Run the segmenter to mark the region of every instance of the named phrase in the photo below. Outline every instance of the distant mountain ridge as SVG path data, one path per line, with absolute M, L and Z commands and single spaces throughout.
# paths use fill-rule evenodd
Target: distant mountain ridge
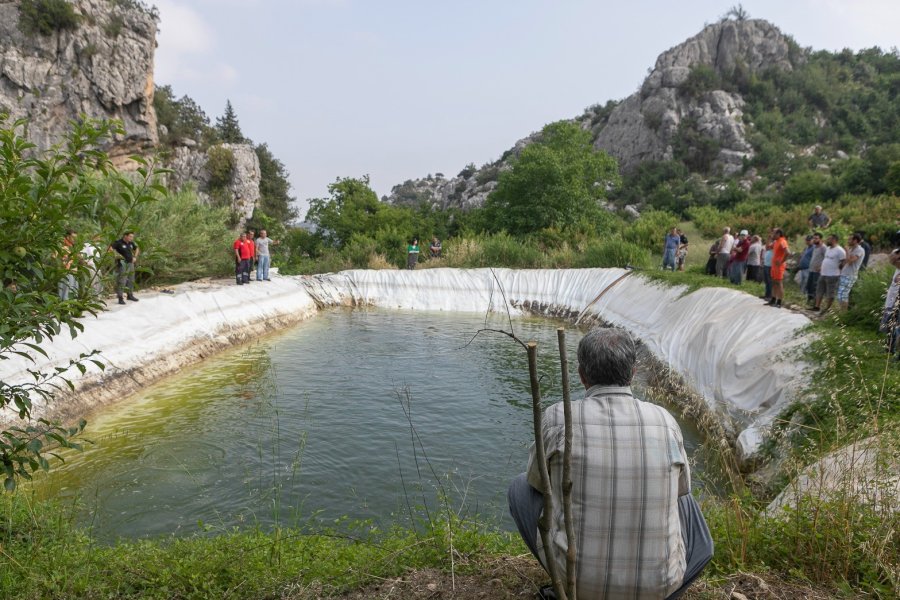
M 658 182 L 692 179 L 692 185 L 720 190 L 733 185 L 735 189 L 777 192 L 799 171 L 812 171 L 811 179 L 841 178 L 841 185 L 820 184 L 821 192 L 884 193 L 891 185 L 876 181 L 893 161 L 900 160 L 900 145 L 896 145 L 900 112 L 900 54 L 877 50 L 834 53 L 805 49 L 765 19 L 725 19 L 707 26 L 695 36 L 661 54 L 639 90 L 623 100 L 594 105 L 572 120 L 591 132 L 595 147 L 616 157 L 628 188 L 636 172 L 663 165 L 654 176 Z M 422 203 L 440 209 L 480 207 L 497 184 L 497 178 L 526 145 L 536 140 L 540 133 L 534 133 L 516 143 L 497 160 L 477 168 L 470 164 L 455 177 L 431 176 L 398 184 L 384 200 L 396 204 L 417 205 Z M 848 160 L 871 153 L 868 169 L 870 182 L 854 187 L 846 171 L 858 165 Z M 633 188 L 619 195 L 638 203 L 653 190 Z M 668 189 L 670 209 L 682 202 Z

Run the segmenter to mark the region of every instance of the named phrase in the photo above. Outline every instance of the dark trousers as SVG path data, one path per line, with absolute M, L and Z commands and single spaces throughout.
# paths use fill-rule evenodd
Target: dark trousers
M 771 266 L 762 266 L 765 288 L 765 292 L 764 294 L 766 298 L 772 298 L 772 289 Z
M 820 275 L 820 272 L 814 272 L 810 271 L 808 275 L 807 283 L 805 292 L 807 296 L 808 301 L 811 302 L 815 300 L 817 286 Z
M 240 285 L 244 283 L 249 283 L 250 277 L 250 259 L 243 259 L 239 261 L 236 260 L 235 275 L 237 284 Z
M 680 597 L 699 575 L 712 558 L 714 546 L 708 527 L 697 503 L 690 494 L 678 498 L 678 510 L 686 556 L 686 569 L 681 586 L 666 599 L 671 600 Z M 520 535 L 534 556 L 540 561 L 538 550 L 539 540 L 538 521 L 543 509 L 543 496 L 527 482 L 526 474 L 522 473 L 512 481 L 508 490 L 509 509 Z

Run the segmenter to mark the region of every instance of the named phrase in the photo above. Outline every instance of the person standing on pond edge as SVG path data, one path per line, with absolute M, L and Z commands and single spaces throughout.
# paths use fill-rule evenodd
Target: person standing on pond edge
M 766 303 L 777 308 L 782 308 L 784 292 L 783 281 L 786 268 L 786 261 L 791 255 L 788 244 L 782 229 L 776 228 L 773 232 L 771 273 L 772 289 L 772 298 Z
M 255 241 L 255 253 L 257 258 L 256 281 L 272 281 L 269 277 L 270 259 L 269 244 L 278 245 L 279 241 L 267 237 L 267 231 L 261 228 L 259 237 Z
M 116 260 L 116 292 L 119 304 L 125 304 L 123 297 L 123 292 L 127 294 L 127 299 L 135 302 L 139 301 L 133 294 L 134 279 L 135 273 L 135 263 L 140 253 L 140 249 L 134 241 L 134 233 L 131 231 L 126 231 L 122 238 L 114 242 L 109 246 L 108 251 L 115 251 L 119 255 Z
M 577 598 L 638 598 L 642 600 L 676 598 L 690 586 L 713 556 L 713 539 L 691 491 L 690 469 L 679 424 L 663 407 L 634 398 L 631 387 L 638 347 L 629 333 L 617 328 L 594 328 L 583 337 L 577 351 L 579 377 L 585 389 L 584 400 L 572 402 L 571 491 L 573 524 L 577 540 L 576 587 Z M 534 444 L 530 450 L 527 470 L 512 481 L 508 491 L 509 510 L 526 545 L 546 569 L 549 561 L 555 562 L 557 572 L 565 578 L 567 545 L 562 504 L 563 457 L 565 436 L 563 403 L 554 404 L 545 411 L 541 430 L 554 501 L 548 532 L 551 556 L 545 556 L 537 524 L 543 509 L 542 485 Z
M 251 280 L 249 276 L 249 273 L 253 271 L 254 265 L 256 259 L 255 236 L 255 230 L 251 229 L 248 229 L 247 234 L 247 241 L 250 247 L 250 254 L 248 267 L 248 278 L 246 282 L 248 284 Z
M 414 238 L 408 246 L 408 252 L 407 269 L 411 270 L 415 269 L 420 251 L 419 246 L 418 238 Z
M 664 241 L 664 247 L 662 267 L 663 271 L 669 268 L 674 272 L 676 269 L 676 254 L 681 242 L 681 236 L 677 233 L 677 228 L 673 226 L 668 234 L 666 234 Z
M 252 244 L 247 238 L 247 233 L 241 233 L 239 238 L 234 242 L 233 247 L 235 259 L 235 270 L 236 284 L 241 285 L 249 282 L 251 249 L 250 248 Z
M 78 283 L 73 271 L 74 265 L 73 261 L 75 256 L 74 245 L 77 233 L 71 228 L 66 230 L 62 243 L 62 262 L 66 273 L 60 281 L 58 285 L 58 295 L 62 301 L 69 299 L 70 294 L 76 293 L 78 289 Z

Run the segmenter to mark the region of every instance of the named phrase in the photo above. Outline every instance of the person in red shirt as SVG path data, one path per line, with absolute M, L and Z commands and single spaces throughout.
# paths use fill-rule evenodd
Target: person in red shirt
M 732 249 L 729 265 L 729 276 L 731 283 L 738 285 L 742 284 L 748 258 L 751 241 L 747 230 L 742 230 Z
M 784 292 L 783 281 L 786 268 L 786 261 L 791 256 L 788 244 L 782 229 L 776 228 L 773 232 L 774 239 L 772 245 L 773 254 L 771 268 L 772 290 L 772 297 L 767 304 L 781 309 Z
M 235 258 L 235 274 L 237 286 L 245 283 L 249 283 L 250 267 L 250 263 L 253 243 L 248 241 L 246 233 L 241 233 L 240 237 L 234 242 L 233 247 Z
M 256 259 L 255 240 L 255 230 L 251 229 L 248 229 L 247 234 L 247 242 L 250 246 L 249 270 L 251 273 L 254 269 L 254 264 Z M 248 278 L 247 283 L 248 283 L 253 280 Z

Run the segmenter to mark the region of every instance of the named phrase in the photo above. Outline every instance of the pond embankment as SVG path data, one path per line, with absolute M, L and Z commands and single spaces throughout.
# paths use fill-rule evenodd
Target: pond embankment
M 41 345 L 48 353 L 32 364 L 19 357 L 0 363 L 0 377 L 7 382 L 28 381 L 27 367 L 45 370 L 66 366 L 84 352 L 98 351 L 97 359 L 107 366 L 103 371 L 90 364 L 83 375 L 73 368 L 67 372 L 77 391 L 61 395 L 52 406 L 36 406 L 36 415 L 75 419 L 218 351 L 314 316 L 318 308 L 335 305 L 365 305 L 397 309 L 529 313 L 572 318 L 588 307 L 587 316 L 631 330 L 653 354 L 701 394 L 710 410 L 735 437 L 739 454 L 746 458 L 757 450 L 766 429 L 802 387 L 804 366 L 794 351 L 809 341 L 802 332 L 810 321 L 800 314 L 764 306 L 756 297 L 730 289 L 706 288 L 687 293 L 685 288 L 651 282 L 635 274 L 622 280 L 594 303 L 598 295 L 626 272 L 620 269 L 521 270 L 500 269 L 425 269 L 417 271 L 350 271 L 306 277 L 280 277 L 242 287 L 222 282 L 188 283 L 174 287 L 175 294 L 149 293 L 140 295 L 142 301 L 124 306 L 114 305 L 96 317 L 84 318 L 85 331 L 73 339 L 66 333 Z

